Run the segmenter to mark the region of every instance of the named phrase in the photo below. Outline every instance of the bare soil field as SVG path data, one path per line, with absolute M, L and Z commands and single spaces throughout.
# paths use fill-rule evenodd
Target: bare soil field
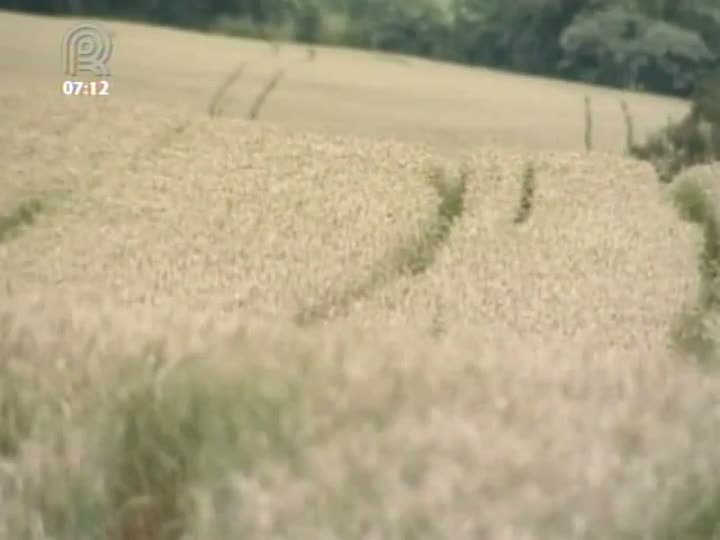
M 390 61 L 378 54 L 320 48 L 312 61 L 303 47 L 258 42 L 109 21 L 115 40 L 110 97 L 61 96 L 60 42 L 73 21 L 0 13 L 0 398 L 0 540 L 301 539 L 711 539 L 719 526 L 716 438 L 720 428 L 717 375 L 673 346 L 673 333 L 704 290 L 701 255 L 707 252 L 708 230 L 683 219 L 648 165 L 623 158 L 624 124 L 617 100 L 627 99 L 641 134 L 687 109 L 685 102 L 410 59 Z M 593 97 L 596 152 L 582 153 L 584 95 Z M 254 120 L 247 113 L 276 74 L 282 75 Z M 711 193 L 712 167 L 692 172 Z M 237 80 L 217 94 L 233 73 Z

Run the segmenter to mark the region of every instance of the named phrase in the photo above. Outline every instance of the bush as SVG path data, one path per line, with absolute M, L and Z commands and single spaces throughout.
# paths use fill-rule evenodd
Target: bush
M 668 182 L 683 170 L 694 165 L 706 163 L 720 159 L 720 107 L 717 101 L 720 97 L 720 79 L 712 78 L 698 84 L 694 93 L 692 109 L 685 118 L 677 122 L 669 122 L 667 126 L 658 132 L 651 135 L 644 144 L 634 145 L 629 152 L 635 157 L 652 163 L 657 171 L 661 181 Z
M 696 115 L 691 113 L 679 122 L 669 122 L 667 126 L 658 132 L 649 136 L 645 143 L 633 146 L 630 154 L 639 159 L 650 162 L 656 170 L 661 181 L 670 182 L 683 170 L 691 166 L 708 162 L 719 157 L 714 150 L 712 126 Z
M 717 326 L 720 311 L 720 224 L 715 204 L 717 191 L 712 186 L 717 180 L 713 173 L 704 176 L 702 168 L 680 178 L 672 191 L 673 201 L 682 218 L 696 225 L 702 232 L 703 243 L 698 262 L 698 273 L 700 277 L 700 284 L 697 302 L 691 311 L 682 315 L 675 330 L 675 340 L 682 350 L 692 353 L 699 359 L 704 361 L 717 358 L 718 350 Z

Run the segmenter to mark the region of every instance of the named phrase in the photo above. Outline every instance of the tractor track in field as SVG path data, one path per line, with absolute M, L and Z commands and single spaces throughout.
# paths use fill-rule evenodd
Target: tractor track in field
M 434 214 L 417 239 L 407 244 L 399 245 L 376 264 L 375 268 L 365 280 L 323 301 L 300 310 L 294 317 L 294 322 L 300 326 L 309 326 L 324 321 L 347 315 L 356 301 L 372 296 L 375 292 L 404 275 L 415 277 L 422 275 L 432 266 L 439 251 L 446 242 L 457 220 L 462 216 L 465 206 L 465 196 L 469 172 L 465 169 L 461 170 L 456 178 L 449 180 L 444 170 L 437 168 L 431 172 L 429 183 L 437 193 L 439 201 Z

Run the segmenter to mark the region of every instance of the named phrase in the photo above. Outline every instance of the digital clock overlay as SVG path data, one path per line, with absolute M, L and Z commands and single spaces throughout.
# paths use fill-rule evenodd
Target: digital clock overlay
M 67 96 L 110 96 L 110 81 L 106 78 L 110 78 L 109 62 L 112 54 L 113 46 L 111 34 L 103 27 L 97 24 L 82 23 L 71 28 L 64 36 L 62 44 L 62 54 L 65 74 L 70 78 L 62 83 L 62 93 Z M 84 80 L 78 75 L 81 73 L 91 74 L 95 76 L 93 80 Z

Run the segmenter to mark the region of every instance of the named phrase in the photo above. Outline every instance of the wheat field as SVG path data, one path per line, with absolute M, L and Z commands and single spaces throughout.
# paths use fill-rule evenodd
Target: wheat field
M 688 109 L 682 101 L 365 52 L 318 47 L 312 59 L 306 49 L 106 20 L 114 40 L 110 97 L 61 96 L 60 40 L 73 21 L 0 12 L 0 164 L 0 539 L 76 540 L 373 539 L 711 539 L 718 530 L 718 382 L 716 374 L 673 345 L 673 335 L 705 290 L 699 262 L 709 234 L 674 209 L 671 188 L 661 188 L 650 166 L 624 157 L 625 127 L 618 100 L 628 102 L 639 137 Z M 593 104 L 594 152 L 584 152 L 584 96 Z M 710 168 L 690 172 L 706 184 L 716 172 Z

